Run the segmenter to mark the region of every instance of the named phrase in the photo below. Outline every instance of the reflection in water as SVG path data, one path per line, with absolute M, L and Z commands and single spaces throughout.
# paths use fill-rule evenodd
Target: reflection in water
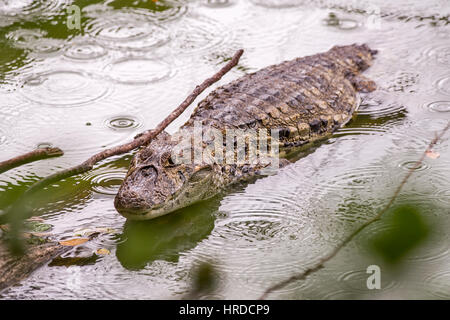
M 180 254 L 193 248 L 201 241 L 209 235 L 214 226 L 214 212 L 218 205 L 218 199 L 213 199 L 180 210 L 170 215 L 163 216 L 153 220 L 147 221 L 126 221 L 121 239 L 117 247 L 117 256 L 122 266 L 128 269 L 140 269 L 155 260 L 178 261 Z

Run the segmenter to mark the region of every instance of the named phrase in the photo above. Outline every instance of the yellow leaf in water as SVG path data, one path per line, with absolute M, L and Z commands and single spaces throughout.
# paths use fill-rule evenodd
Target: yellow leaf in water
M 440 154 L 439 153 L 432 150 L 427 150 L 426 152 L 426 156 L 432 159 L 436 159 L 440 157 Z
M 76 238 L 74 239 L 67 240 L 63 241 L 60 241 L 59 243 L 64 246 L 76 246 L 84 243 L 90 240 L 88 239 L 90 238 Z
M 110 251 L 108 249 L 102 248 L 100 250 L 99 248 L 96 252 L 98 253 L 96 254 L 105 255 L 109 255 L 110 253 Z

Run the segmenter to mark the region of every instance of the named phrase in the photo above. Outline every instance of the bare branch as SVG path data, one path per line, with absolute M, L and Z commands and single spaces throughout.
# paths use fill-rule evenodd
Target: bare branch
M 11 159 L 0 162 L 0 173 L 2 173 L 21 165 L 39 160 L 54 157 L 63 155 L 63 151 L 58 148 L 46 147 L 48 148 L 39 148 L 32 151 L 13 158 Z

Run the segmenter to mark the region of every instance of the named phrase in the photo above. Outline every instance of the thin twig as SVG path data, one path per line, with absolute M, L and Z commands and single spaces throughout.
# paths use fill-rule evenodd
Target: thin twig
M 147 131 L 142 134 L 137 136 L 134 140 L 128 143 L 105 150 L 94 155 L 79 165 L 55 173 L 37 182 L 30 186 L 15 203 L 19 203 L 17 209 L 14 204 L 4 214 L 0 216 L 0 223 L 6 223 L 11 219 L 11 214 L 20 214 L 22 219 L 28 218 L 29 211 L 24 204 L 19 204 L 29 195 L 57 181 L 79 174 L 86 172 L 92 169 L 95 164 L 107 158 L 117 155 L 127 153 L 139 147 L 149 143 L 171 123 L 184 112 L 191 103 L 206 89 L 213 84 L 218 81 L 239 62 L 239 60 L 243 53 L 243 49 L 239 49 L 234 55 L 230 61 L 215 74 L 196 87 L 193 91 L 173 112 L 157 125 L 155 129 Z
M 368 226 L 377 221 L 381 218 L 383 214 L 387 212 L 391 207 L 400 193 L 402 189 L 415 170 L 420 167 L 428 152 L 432 150 L 433 146 L 439 141 L 450 128 L 450 121 L 446 126 L 430 143 L 427 148 L 423 153 L 419 160 L 415 162 L 414 166 L 409 169 L 408 172 L 399 185 L 388 203 L 375 217 L 363 224 L 346 238 L 343 242 L 328 254 L 319 260 L 315 267 L 311 267 L 300 273 L 294 275 L 280 282 L 273 285 L 264 291 L 264 293 L 260 296 L 260 300 L 266 299 L 269 294 L 284 287 L 293 282 L 305 279 L 308 275 L 317 271 L 323 268 L 325 263 L 333 258 L 351 241 L 363 230 Z
M 48 158 L 59 156 L 63 155 L 63 151 L 58 148 L 48 147 L 46 148 L 39 148 L 32 151 L 13 158 L 11 159 L 0 162 L 0 173 L 2 173 L 21 165 L 35 161 Z

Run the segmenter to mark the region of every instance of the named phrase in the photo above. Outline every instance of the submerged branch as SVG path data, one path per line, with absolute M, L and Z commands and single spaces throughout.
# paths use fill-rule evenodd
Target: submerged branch
M 33 184 L 4 214 L 0 216 L 0 224 L 10 222 L 15 214 L 21 217 L 14 216 L 14 220 L 20 219 L 22 220 L 30 217 L 31 207 L 24 202 L 28 196 L 41 189 L 57 181 L 79 174 L 84 173 L 92 169 L 95 164 L 107 158 L 117 155 L 124 154 L 149 143 L 170 124 L 183 113 L 202 92 L 210 86 L 221 79 L 225 74 L 238 64 L 239 60 L 243 53 L 243 49 L 239 49 L 234 55 L 230 61 L 215 74 L 196 87 L 190 95 L 170 114 L 163 121 L 159 123 L 155 129 L 146 131 L 140 135 L 136 136 L 134 140 L 128 143 L 105 150 L 94 155 L 79 165 L 55 173 Z
M 300 273 L 294 275 L 280 282 L 273 285 L 264 291 L 264 293 L 260 296 L 260 300 L 266 299 L 269 294 L 286 286 L 296 281 L 304 280 L 308 275 L 317 271 L 323 268 L 325 263 L 329 261 L 333 258 L 350 242 L 362 231 L 367 227 L 380 219 L 391 207 L 397 198 L 404 186 L 415 170 L 421 166 L 421 164 L 429 152 L 431 152 L 433 147 L 441 140 L 444 135 L 450 128 L 450 121 L 446 126 L 430 143 L 422 155 L 409 170 L 395 191 L 393 196 L 384 208 L 374 217 L 362 225 L 347 237 L 342 243 L 329 253 L 319 260 L 316 266 L 311 267 Z
M 32 151 L 13 158 L 11 159 L 0 162 L 0 173 L 2 173 L 21 165 L 43 159 L 60 156 L 64 154 L 62 150 L 58 148 L 46 147 L 48 148 L 39 148 Z

